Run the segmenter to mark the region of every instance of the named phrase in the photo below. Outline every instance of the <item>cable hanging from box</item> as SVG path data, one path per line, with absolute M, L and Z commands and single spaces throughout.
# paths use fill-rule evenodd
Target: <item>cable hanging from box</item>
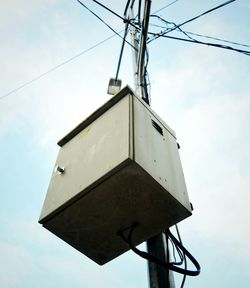
M 179 242 L 180 242 L 183 246 L 182 241 L 179 230 L 177 224 L 175 226 L 178 237 Z M 186 276 L 184 273 L 180 288 L 183 288 L 186 280 Z M 184 269 L 187 269 L 187 261 L 185 253 L 184 256 Z
M 200 274 L 200 265 L 198 262 L 185 247 L 181 244 L 179 240 L 176 239 L 169 229 L 163 232 L 169 239 L 171 239 L 177 249 L 183 256 L 181 256 L 181 261 L 169 262 L 163 261 L 148 253 L 140 250 L 134 246 L 132 238 L 132 235 L 134 231 L 138 225 L 138 223 L 134 223 L 131 227 L 127 237 L 125 236 L 123 231 L 118 232 L 118 234 L 128 245 L 131 250 L 138 255 L 143 258 L 147 260 L 155 263 L 168 269 L 181 274 L 191 276 L 196 276 Z M 189 270 L 184 268 L 178 267 L 178 266 L 182 265 L 184 260 L 184 256 L 188 258 L 193 264 L 195 266 L 196 270 Z

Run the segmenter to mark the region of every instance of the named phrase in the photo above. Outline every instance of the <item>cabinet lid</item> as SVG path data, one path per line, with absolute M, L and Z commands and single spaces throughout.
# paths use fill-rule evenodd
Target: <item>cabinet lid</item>
M 146 108 L 150 110 L 153 115 L 161 122 L 172 135 L 172 136 L 176 138 L 175 132 L 151 109 L 149 105 L 145 103 L 142 99 L 135 95 L 135 94 L 131 88 L 127 85 L 114 96 L 111 98 L 94 112 L 90 115 L 84 120 L 76 126 L 76 127 L 60 140 L 59 140 L 57 144 L 61 147 L 71 140 L 73 138 L 79 133 L 93 122 L 109 109 L 113 106 L 124 97 L 128 95 L 129 94 L 134 96 L 134 97 L 138 98 L 141 103 L 146 106 Z

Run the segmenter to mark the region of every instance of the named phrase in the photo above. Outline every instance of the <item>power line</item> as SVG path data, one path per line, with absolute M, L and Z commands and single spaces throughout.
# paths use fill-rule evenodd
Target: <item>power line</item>
M 231 41 L 215 37 L 204 35 L 196 33 L 186 31 L 182 29 L 176 24 L 174 22 L 170 22 L 161 17 L 157 15 L 151 15 L 151 17 L 154 17 L 160 20 L 167 25 L 172 25 L 175 27 L 177 27 L 177 31 L 182 33 L 192 40 L 196 41 L 198 40 L 194 39 L 188 35 L 192 35 L 209 39 L 212 39 L 218 41 L 235 45 L 245 47 L 250 47 L 250 45 L 240 43 L 233 41 Z M 161 28 L 166 28 L 166 26 L 162 27 L 164 26 L 157 25 L 153 25 L 153 26 Z
M 250 47 L 250 45 L 240 43 L 232 41 L 219 38 L 211 36 L 204 35 L 200 34 L 187 31 L 183 31 L 187 34 L 193 35 L 196 36 L 210 39 L 219 41 L 227 43 L 232 44 L 239 46 L 246 47 Z
M 151 17 L 154 17 L 160 20 L 166 24 L 166 25 L 170 24 L 174 26 L 173 28 L 168 28 L 169 31 L 174 31 L 172 30 L 177 29 L 190 39 L 186 39 L 177 37 L 162 35 L 160 36 L 172 39 L 195 43 L 214 47 L 219 48 L 230 50 L 245 54 L 245 55 L 250 56 L 250 51 L 238 49 L 234 48 L 230 46 L 213 43 L 207 42 L 203 42 L 195 39 L 188 35 L 190 34 L 194 34 L 195 36 L 195 33 L 190 33 L 183 31 L 180 27 L 180 25 L 176 25 L 174 22 L 170 22 L 157 15 L 151 15 Z M 236 42 L 228 41 L 213 37 L 196 34 L 202 37 L 210 38 L 222 41 L 226 41 L 227 43 L 236 44 L 237 43 Z M 249 45 L 242 44 L 243 46 L 250 47 Z M 155 34 L 155 36 L 156 36 L 162 33 L 157 33 L 159 34 Z M 240 45 L 242 45 L 240 44 L 238 43 L 237 44 Z M 154 36 L 154 33 L 150 33 L 153 34 Z
M 122 39 L 125 39 L 115 30 L 106 22 L 99 16 L 84 4 L 79 0 L 75 0 L 86 9 L 93 15 L 98 19 L 113 32 Z M 133 48 L 134 48 L 128 41 L 124 40 L 125 42 Z
M 127 14 L 131 0 L 127 0 L 127 3 L 125 7 L 124 12 L 123 14 L 125 19 L 127 18 Z M 133 2 L 130 7 L 133 7 L 134 3 L 134 0 L 133 1 Z M 138 1 L 140 2 L 141 0 Z
M 94 2 L 105 9 L 113 14 L 125 22 L 126 22 L 126 19 L 119 15 L 118 13 L 114 12 L 114 11 L 103 4 L 96 0 L 91 0 Z M 180 0 L 176 0 L 166 5 L 154 12 L 155 13 L 157 13 L 163 10 L 172 5 L 178 1 Z M 130 1 L 128 1 L 126 6 L 125 11 L 127 11 L 126 7 L 127 8 L 128 8 Z
M 125 22 L 127 20 L 125 19 L 121 16 L 109 8 L 103 4 L 96 0 L 91 0 L 94 2 L 105 9 L 113 14 Z
M 121 19 L 125 22 L 129 21 L 128 19 L 124 18 L 115 12 L 114 11 L 103 4 L 96 0 L 91 0 L 102 7 L 116 16 Z M 157 13 L 163 10 L 172 5 L 178 1 L 180 0 L 176 0 L 166 5 L 154 12 L 155 13 Z M 125 16 L 128 9 L 128 7 L 131 1 L 129 0 L 128 0 L 125 8 L 124 14 Z M 130 25 L 134 26 L 136 28 L 139 28 L 137 27 L 136 27 L 130 22 Z M 140 4 L 140 0 L 139 3 L 139 9 L 140 11 Z M 133 6 L 134 2 L 134 0 L 132 5 L 131 3 L 131 7 Z M 80 2 L 78 0 L 76 1 Z M 234 1 L 236 0 L 232 0 Z M 139 12 L 138 14 L 140 14 Z
M 206 45 L 214 47 L 221 48 L 234 51 L 245 54 L 245 55 L 250 56 L 250 51 L 238 49 L 234 48 L 230 46 L 213 43 L 211 43 L 199 41 L 188 35 L 190 34 L 184 31 L 173 22 L 169 22 L 157 15 L 151 15 L 151 17 L 155 17 L 159 19 L 165 23 L 166 24 L 170 24 L 175 26 L 173 27 L 177 29 L 181 32 L 190 39 L 186 39 L 175 37 L 171 37 L 169 36 L 168 38 L 176 39 L 177 40 L 181 40 L 194 43 Z M 165 35 L 161 36 L 164 37 L 168 37 Z M 209 38 L 212 38 L 208 36 L 206 36 Z M 227 42 L 229 42 L 228 40 Z M 231 43 L 233 43 L 232 41 Z
M 55 66 L 43 73 L 37 76 L 15 88 L 12 90 L 1 96 L 0 95 L 0 100 L 2 100 L 11 95 L 15 93 L 29 85 L 37 81 L 56 70 L 72 61 L 86 53 L 90 51 L 108 41 L 113 38 L 117 35 L 123 39 L 124 38 L 120 35 L 124 30 L 118 31 L 120 32 L 115 31 L 112 27 L 109 27 L 115 34 L 112 35 L 99 42 L 88 48 L 75 55 L 59 64 Z M 105 8 L 109 11 L 123 20 L 124 20 L 122 17 L 97 1 L 93 0 L 95 2 Z M 83 3 L 77 0 L 77 1 L 87 9 L 89 9 Z M 130 43 L 126 41 L 129 45 L 131 45 Z M 104 22 L 101 18 L 100 21 Z M 96 15 L 94 16 L 98 17 L 100 16 Z
M 124 34 L 124 35 L 121 48 L 118 62 L 116 74 L 115 79 L 116 82 L 118 79 L 119 72 L 122 58 L 124 49 L 125 42 L 127 42 L 126 39 L 126 35 L 127 37 L 129 23 L 127 22 L 125 27 Z M 134 49 L 135 47 L 130 44 Z
M 86 9 L 99 20 L 104 24 L 111 30 L 121 38 L 122 38 L 122 45 L 119 57 L 117 69 L 115 79 L 116 82 L 118 80 L 119 70 L 120 70 L 121 62 L 123 54 L 124 48 L 125 43 L 126 43 L 134 49 L 136 48 L 130 43 L 126 40 L 129 24 L 129 19 L 126 18 L 126 22 L 124 19 L 125 24 L 124 35 L 124 37 L 120 36 L 112 27 L 99 16 L 84 4 L 79 0 L 76 1 L 83 6 Z M 131 1 L 132 0 L 128 0 L 126 5 L 124 13 L 124 17 L 126 17 L 128 7 Z M 111 11 L 110 8 L 109 11 Z
M 216 43 L 204 42 L 197 40 L 193 39 L 189 39 L 181 38 L 172 36 L 164 35 L 160 36 L 162 37 L 176 40 L 180 40 L 182 41 L 194 43 L 204 45 L 220 48 L 229 50 L 241 53 L 245 55 L 250 56 L 250 51 L 238 49 L 229 46 L 217 44 Z
M 166 5 L 154 12 L 154 14 L 158 13 L 163 10 L 170 6 L 179 1 L 180 0 L 176 0 Z
M 26 82 L 5 94 L 0 96 L 0 100 L 1 100 L 15 93 L 29 85 L 35 82 L 44 77 L 48 74 L 67 64 L 75 59 L 108 41 L 118 34 L 120 38 L 124 38 L 119 34 L 125 30 L 122 30 L 118 32 L 112 30 L 115 34 L 112 35 L 84 50 L 70 58 L 55 66 L 43 73 Z M 172 29 L 168 29 L 168 30 L 159 34 L 151 33 L 155 38 L 149 40 L 148 43 L 164 35 L 164 37 L 173 39 L 201 44 L 205 45 L 214 46 L 220 46 L 212 43 L 207 43 L 199 41 L 194 41 L 186 39 L 175 37 L 166 36 L 166 34 L 182 26 L 187 23 L 192 21 L 212 11 L 237 0 L 232 0 L 224 3 L 199 15 L 178 25 Z M 121 16 L 116 13 L 96 0 L 92 0 L 106 9 L 121 19 L 124 20 Z M 232 48 L 232 47 L 225 48 L 226 46 L 220 48 L 228 49 L 247 54 L 248 55 L 249 51 L 246 51 Z M 157 13 L 168 7 L 178 1 L 176 0 L 154 12 Z M 231 42 L 231 43 L 244 46 L 249 47 L 249 45 L 240 44 L 235 42 Z M 196 35 L 199 36 L 201 35 Z M 211 36 L 206 36 L 209 37 Z
M 121 17 L 121 16 L 103 4 L 98 1 L 94 0 L 91 0 L 96 3 L 102 7 L 116 16 L 123 20 L 124 23 L 129 22 L 130 25 L 137 29 L 139 29 L 141 28 L 135 25 L 135 24 L 130 21 L 130 19 Z M 126 7 L 124 13 L 125 14 L 126 12 Z M 133 46 L 130 43 L 128 44 L 131 46 Z M 133 5 L 133 4 L 131 4 L 131 8 Z M 126 43 L 128 43 L 127 40 Z M 134 1 L 132 2 L 134 3 Z
M 179 24 L 172 28 L 162 32 L 158 34 L 155 34 L 155 36 L 149 40 L 148 41 L 147 43 L 149 43 L 158 38 L 165 35 L 166 34 L 173 31 L 178 28 L 197 19 L 216 10 L 225 6 L 237 0 L 229 0 L 231 1 L 227 1 L 217 6 L 202 13 L 180 24 Z
M 116 34 L 114 34 L 110 36 L 101 41 L 86 49 L 77 54 L 70 58 L 55 66 L 43 73 L 24 83 L 16 88 L 1 96 L 0 99 L 1 100 L 22 89 L 27 86 L 44 77 L 48 74 L 67 64 L 72 61 L 86 53 L 90 51 L 108 41 L 116 36 Z M 123 32 L 123 30 L 121 30 L 119 33 Z

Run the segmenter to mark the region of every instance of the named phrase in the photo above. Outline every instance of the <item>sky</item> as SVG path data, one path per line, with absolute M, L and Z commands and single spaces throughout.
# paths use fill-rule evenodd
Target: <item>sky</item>
M 96 45 L 115 34 L 74 0 L 46 0 L 42 1 L 20 0 L 1 1 L 0 18 L 0 83 L 0 164 L 1 190 L 0 215 L 0 288 L 57 287 L 126 287 L 137 288 L 148 287 L 147 263 L 130 251 L 103 266 L 98 265 L 39 225 L 38 220 L 59 148 L 56 143 L 74 127 L 110 98 L 106 93 L 109 79 L 115 75 L 122 40 L 117 35 L 100 44 Z M 250 212 L 249 208 L 250 198 L 250 115 L 250 56 L 231 51 L 170 39 L 160 38 L 148 44 L 149 56 L 148 70 L 151 83 L 152 109 L 175 131 L 181 147 L 180 152 L 189 197 L 194 207 L 193 215 L 178 224 L 186 247 L 201 264 L 201 275 L 187 278 L 185 287 L 199 288 L 222 287 L 233 287 L 248 288 L 250 281 Z M 183 30 L 250 45 L 249 24 L 250 1 L 237 0 L 230 4 L 183 26 Z M 169 21 L 179 24 L 224 2 L 217 1 L 180 0 L 156 14 Z M 131 47 L 126 46 L 119 76 L 124 86 L 129 85 L 134 88 Z M 82 1 L 119 32 L 125 27 L 122 21 L 89 0 Z M 101 1 L 121 15 L 127 1 Z M 172 1 L 154 0 L 152 4 L 152 13 L 166 6 Z M 163 25 L 161 22 L 151 19 L 150 31 L 159 29 L 151 24 Z M 175 274 L 176 287 L 180 287 L 181 277 Z M 200 40 L 219 43 L 214 40 L 192 36 Z M 171 36 L 184 37 L 180 32 L 172 32 Z M 241 49 L 250 50 L 246 47 L 233 45 Z M 40 78 L 26 85 L 35 78 Z

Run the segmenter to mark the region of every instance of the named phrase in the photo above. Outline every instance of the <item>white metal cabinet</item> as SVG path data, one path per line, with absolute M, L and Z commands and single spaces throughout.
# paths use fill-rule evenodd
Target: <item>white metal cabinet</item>
M 120 230 L 129 229 L 135 222 L 139 224 L 133 234 L 133 241 L 136 245 L 161 232 L 174 224 L 191 215 L 191 209 L 187 193 L 174 132 L 153 112 L 151 108 L 135 95 L 129 87 L 126 87 L 117 94 L 62 139 L 59 143 L 61 147 L 55 164 L 65 170 L 61 174 L 54 170 L 39 221 L 46 228 L 99 264 L 103 264 L 118 256 L 129 249 L 126 244 L 117 234 Z
M 116 105 L 110 108 L 109 113 L 104 113 L 93 122 L 80 132 L 60 149 L 44 205 L 40 219 L 45 217 L 76 196 L 81 192 L 87 192 L 86 188 L 100 179 L 115 168 L 129 157 L 129 97 L 125 97 L 119 101 Z M 65 172 L 61 174 L 57 173 L 56 168 L 57 166 L 64 168 Z

